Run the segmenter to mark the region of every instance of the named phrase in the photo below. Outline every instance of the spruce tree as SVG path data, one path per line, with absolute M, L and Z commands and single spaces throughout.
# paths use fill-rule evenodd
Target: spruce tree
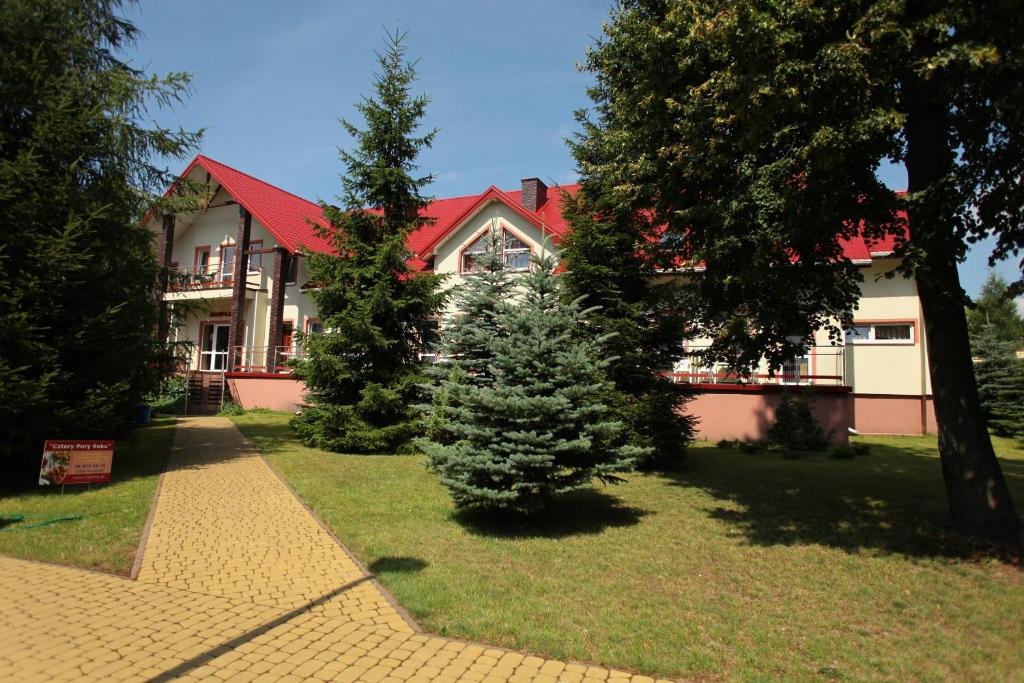
M 404 35 L 389 34 L 386 49 L 377 55 L 381 71 L 374 78 L 375 97 L 365 98 L 355 106 L 367 121 L 365 130 L 343 120 L 342 124 L 356 142 L 354 150 L 340 153 L 347 172 L 343 177 L 342 210 L 323 203 L 323 212 L 331 227 L 323 232 L 333 240 L 337 254 L 312 254 L 309 260 L 310 277 L 320 287 L 314 293 L 325 332 L 306 338 L 307 358 L 296 371 L 308 388 L 306 406 L 291 423 L 306 445 L 344 452 L 390 452 L 403 447 L 422 428 L 412 407 L 419 386 L 426 380 L 417 354 L 431 334 L 430 320 L 445 304 L 438 275 L 410 271 L 406 238 L 429 221 L 421 212 L 431 199 L 421 194 L 433 176 L 414 176 L 419 151 L 431 146 L 436 130 L 416 136 L 429 98 L 410 94 L 416 70 L 405 58 Z
M 640 464 L 644 467 L 665 467 L 684 458 L 686 445 L 693 441 L 696 421 L 684 411 L 693 394 L 688 386 L 667 380 L 661 373 L 671 371 L 683 352 L 686 320 L 672 303 L 672 286 L 658 281 L 656 252 L 647 248 L 660 240 L 656 229 L 627 196 L 605 186 L 606 179 L 589 162 L 588 147 L 578 143 L 571 145 L 581 172 L 581 191 L 566 200 L 565 216 L 573 227 L 560 252 L 567 265 L 566 297 L 587 296 L 587 303 L 598 308 L 587 319 L 586 334 L 595 334 L 602 338 L 602 353 L 613 359 L 608 363 L 609 393 L 605 399 L 625 428 L 624 434 L 631 444 L 644 448 L 647 453 Z
M 418 444 L 459 507 L 502 508 L 528 513 L 545 508 L 556 495 L 589 486 L 594 478 L 604 482 L 619 481 L 617 473 L 631 468 L 636 458 L 645 455 L 643 449 L 621 444 L 618 438 L 622 425 L 611 418 L 609 407 L 601 401 L 611 393 L 605 372 L 608 361 L 600 359 L 598 339 L 578 334 L 586 313 L 579 300 L 564 301 L 552 257 L 535 258 L 533 271 L 519 279 L 515 297 L 507 297 L 508 281 L 492 248 L 484 273 L 470 277 L 458 297 L 464 316 L 442 335 L 445 358 L 451 358 L 452 372 L 435 388 L 435 402 L 427 411 L 434 415 L 443 410 L 450 443 L 422 439 Z
M 151 233 L 138 223 L 156 194 L 173 179 L 166 168 L 153 164 L 156 158 L 181 158 L 193 151 L 200 134 L 151 126 L 149 108 L 172 105 L 188 93 L 188 74 L 149 75 L 131 66 L 121 55 L 139 38 L 136 27 L 119 15 L 123 3 L 113 0 L 5 0 L 0 6 L 0 219 L 0 459 L 5 485 L 34 483 L 44 438 L 115 437 L 131 424 L 137 401 L 156 386 L 157 355 L 153 335 L 158 323 L 157 270 Z
M 999 339 L 1012 343 L 1019 349 L 1024 347 L 1024 321 L 1010 292 L 1008 283 L 992 269 L 989 273 L 975 302 L 974 307 L 967 312 L 968 327 L 973 347 L 984 334 L 993 334 Z
M 1015 344 L 1001 338 L 999 330 L 991 325 L 981 331 L 976 341 L 974 351 L 976 359 L 975 368 L 980 401 L 990 430 L 1000 436 L 1024 437 L 1024 362 L 1017 358 Z

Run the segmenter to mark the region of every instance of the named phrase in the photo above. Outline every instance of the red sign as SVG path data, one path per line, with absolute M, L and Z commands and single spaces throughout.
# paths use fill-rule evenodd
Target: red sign
M 80 440 L 52 440 L 45 442 L 39 477 L 39 485 L 55 485 L 108 482 L 110 478 L 114 446 L 114 441 Z

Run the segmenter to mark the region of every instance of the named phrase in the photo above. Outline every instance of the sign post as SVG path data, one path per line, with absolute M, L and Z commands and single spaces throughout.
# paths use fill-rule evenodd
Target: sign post
M 50 440 L 45 442 L 40 469 L 39 485 L 61 485 L 72 484 L 109 482 L 111 474 L 114 442 L 109 440 Z

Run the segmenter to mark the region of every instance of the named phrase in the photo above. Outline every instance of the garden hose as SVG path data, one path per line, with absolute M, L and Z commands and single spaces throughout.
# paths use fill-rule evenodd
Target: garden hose
M 0 532 L 29 529 L 44 526 L 61 522 L 79 520 L 84 517 L 81 515 L 68 515 L 40 521 L 31 524 L 18 526 L 7 526 L 0 528 Z M 0 520 L 9 524 L 19 522 L 24 520 L 25 516 L 21 514 L 15 514 L 8 516 L 0 516 Z

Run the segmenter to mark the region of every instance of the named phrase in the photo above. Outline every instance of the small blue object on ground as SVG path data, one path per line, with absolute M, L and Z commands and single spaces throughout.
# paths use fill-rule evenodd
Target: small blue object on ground
M 146 425 L 150 423 L 151 417 L 151 407 L 147 404 L 140 403 L 137 407 L 136 420 L 137 424 Z

